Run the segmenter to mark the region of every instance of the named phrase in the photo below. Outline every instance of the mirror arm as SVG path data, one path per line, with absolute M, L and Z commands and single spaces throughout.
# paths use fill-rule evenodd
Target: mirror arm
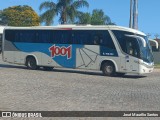
M 146 47 L 146 43 L 145 39 L 139 36 L 133 35 L 126 35 L 124 36 L 132 37 L 138 39 L 142 41 L 144 47 Z

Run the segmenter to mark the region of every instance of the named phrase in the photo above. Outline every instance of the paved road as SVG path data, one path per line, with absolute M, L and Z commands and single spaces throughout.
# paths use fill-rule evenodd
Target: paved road
M 153 73 L 143 76 L 138 76 L 128 75 L 122 78 L 116 77 L 108 77 L 102 76 L 101 72 L 79 70 L 55 69 L 53 71 L 49 71 L 37 70 L 35 71 L 26 69 L 26 67 L 22 66 L 12 65 L 4 63 L 0 60 L 0 111 L 22 111 L 68 111 L 106 111 L 140 111 L 138 110 L 147 111 L 160 111 L 160 69 L 156 69 Z

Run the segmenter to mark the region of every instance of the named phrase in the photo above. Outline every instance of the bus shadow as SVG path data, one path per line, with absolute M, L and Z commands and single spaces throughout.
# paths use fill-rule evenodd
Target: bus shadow
M 101 72 L 94 71 L 96 72 L 92 71 L 94 72 L 86 71 L 79 71 L 75 70 L 77 71 L 73 70 L 66 70 L 56 69 L 51 70 L 54 72 L 59 72 L 72 73 L 76 73 L 85 75 L 89 75 L 102 76 L 106 77 L 108 76 L 104 76 Z M 113 76 L 113 79 L 115 77 L 116 78 L 120 78 L 133 79 L 139 79 L 147 77 L 148 76 L 144 76 L 136 75 L 138 76 L 134 75 L 126 75 L 122 76 L 121 77 L 119 76 Z
M 24 66 L 20 66 L 10 65 L 4 64 L 0 64 L 0 68 L 15 68 L 24 69 L 28 69 Z
M 60 72 L 64 73 L 62 72 L 69 73 L 75 73 L 87 75 L 104 76 L 103 75 L 100 71 L 99 73 L 95 71 L 96 72 L 86 71 L 80 71 L 73 69 L 62 69 L 54 68 L 53 70 L 47 71 L 49 70 L 44 70 L 43 67 L 40 67 L 40 68 L 35 71 L 37 71 L 52 72 Z M 0 64 L 0 68 L 14 68 L 23 69 L 30 70 L 25 66 L 20 66 L 16 65 L 18 66 L 14 65 L 2 64 Z
M 71 70 L 66 69 L 68 70 L 60 69 L 55 69 L 55 68 L 51 71 L 56 72 L 60 72 L 64 73 L 62 72 L 69 73 L 74 73 L 86 75 L 92 75 L 99 76 L 103 76 L 103 74 L 99 72 L 94 71 L 96 72 L 86 71 L 81 71 L 70 69 Z
M 37 70 L 37 71 L 52 72 L 60 72 L 64 73 L 62 72 L 69 73 L 74 73 L 86 75 L 102 76 L 107 77 L 105 76 L 100 72 L 94 71 L 93 72 L 91 71 L 84 71 L 86 70 L 82 71 L 73 69 L 60 69 L 54 68 L 53 70 L 49 71 L 42 70 L 44 69 L 42 67 Z M 134 79 L 138 79 L 147 77 L 148 76 L 143 76 L 129 75 L 126 75 L 122 76 L 114 76 L 112 77 L 119 78 Z M 0 68 L 13 68 L 24 69 L 28 70 L 26 66 L 20 66 L 12 65 L 4 64 L 0 64 Z
M 139 79 L 147 77 L 147 76 L 134 75 L 125 75 L 121 77 L 117 76 L 116 77 L 129 79 Z

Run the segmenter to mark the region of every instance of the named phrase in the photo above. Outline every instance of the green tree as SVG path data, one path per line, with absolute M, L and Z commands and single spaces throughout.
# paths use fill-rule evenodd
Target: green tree
M 89 7 L 89 5 L 87 1 L 85 0 L 58 0 L 58 2 L 56 3 L 49 1 L 44 2 L 41 4 L 39 8 L 41 12 L 44 8 L 45 9 L 47 10 L 43 13 L 42 13 L 40 17 L 41 21 L 41 22 L 45 22 L 46 25 L 51 25 L 53 22 L 55 16 L 60 16 L 59 21 L 62 24 L 73 23 L 79 12 L 78 9 L 84 7 Z
M 109 16 L 105 15 L 106 14 L 102 11 L 104 10 L 98 9 L 94 9 L 92 12 L 92 14 L 88 13 L 81 13 L 79 14 L 77 23 L 80 24 L 84 24 L 99 25 L 115 25 L 115 23 L 112 23 L 112 22 Z
M 111 22 L 110 18 L 106 15 L 105 16 L 104 12 L 101 10 L 96 9 L 92 11 L 91 22 L 92 25 L 105 25 L 111 23 Z
M 1 13 L 2 18 L 2 22 L 4 20 L 6 20 L 7 25 L 12 26 L 38 26 L 39 24 L 39 16 L 37 14 L 31 7 L 25 5 L 23 6 L 15 6 L 4 9 Z
M 91 14 L 87 12 L 88 13 L 83 13 L 81 12 L 79 13 L 77 19 L 78 17 L 78 22 L 77 20 L 76 24 L 91 24 Z
M 6 17 L 4 16 L 3 16 L 2 12 L 4 11 L 0 10 L 0 25 L 7 25 L 8 21 Z
M 55 3 L 50 1 L 45 1 L 47 2 L 43 2 L 40 6 L 39 9 L 41 12 L 44 8 L 45 9 L 47 10 L 42 14 L 40 16 L 40 20 L 42 24 L 44 21 L 45 25 L 47 25 L 48 26 L 52 24 L 53 22 L 53 18 L 54 20 L 55 15 L 57 15 L 56 4 Z

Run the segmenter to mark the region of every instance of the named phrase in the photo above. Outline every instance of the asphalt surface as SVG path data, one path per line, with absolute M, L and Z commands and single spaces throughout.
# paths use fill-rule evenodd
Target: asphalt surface
M 53 71 L 33 70 L 29 70 L 24 66 L 13 65 L 6 63 L 2 62 L 0 57 L 0 111 L 160 111 L 160 69 L 155 69 L 153 73 L 141 76 L 127 75 L 123 77 L 107 77 L 103 76 L 101 72 L 84 70 L 62 69 L 58 69 L 56 67 Z M 94 118 L 75 118 L 81 120 L 91 120 Z M 113 120 L 117 118 L 98 118 L 101 119 Z M 52 118 L 42 118 L 47 120 L 54 119 Z M 146 118 L 144 119 L 151 120 L 155 118 Z M 62 118 L 70 120 L 72 118 Z M 61 118 L 53 118 L 56 119 L 63 119 Z M 128 118 L 132 120 L 134 118 Z M 98 119 L 97 117 L 93 119 Z M 143 119 L 142 117 L 138 119 Z

